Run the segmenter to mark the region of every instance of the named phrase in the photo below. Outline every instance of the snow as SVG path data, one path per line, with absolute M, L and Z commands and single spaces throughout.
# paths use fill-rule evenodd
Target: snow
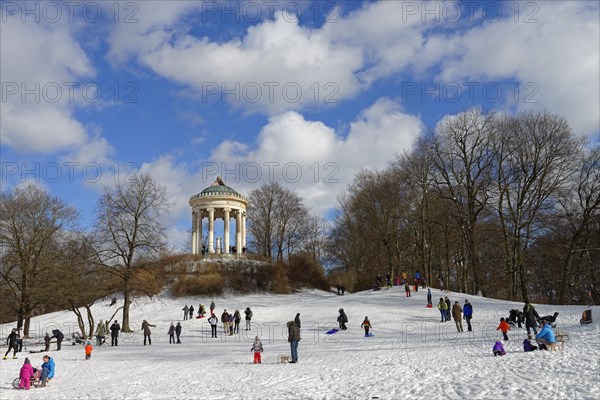
M 594 324 L 581 327 L 579 323 L 584 306 L 557 306 L 535 305 L 541 316 L 559 312 L 557 330 L 568 333 L 570 338 L 562 351 L 523 353 L 521 344 L 526 335 L 524 328 L 510 331 L 505 357 L 493 357 L 491 347 L 502 335 L 496 330 L 500 317 L 506 317 L 510 308 L 522 308 L 522 304 L 436 290 L 432 288 L 434 309 L 426 309 L 426 290 L 420 290 L 410 298 L 405 297 L 403 287 L 375 292 L 369 291 L 341 296 L 321 291 L 306 291 L 289 295 L 260 294 L 219 298 L 171 298 L 167 296 L 137 299 L 131 309 L 131 319 L 137 329 L 131 334 L 121 334 L 119 347 L 95 346 L 91 361 L 85 361 L 83 345 L 71 346 L 67 339 L 58 353 L 53 343 L 49 354 L 56 360 L 56 376 L 47 388 L 32 389 L 28 393 L 12 389 L 12 381 L 18 374 L 25 356 L 30 358 L 34 366 L 40 366 L 43 353 L 21 353 L 18 360 L 9 359 L 0 361 L 0 399 L 6 399 L 243 399 L 400 399 L 500 399 L 596 399 L 600 398 L 600 310 L 596 306 L 593 311 Z M 232 311 L 250 306 L 254 312 L 252 332 L 245 332 L 243 319 L 239 336 L 224 336 L 220 329 L 218 339 L 211 339 L 207 319 L 182 321 L 182 344 L 169 345 L 167 332 L 169 324 L 182 319 L 182 306 L 203 303 L 208 310 L 211 299 L 216 302 L 218 317 L 225 309 Z M 448 295 L 452 303 L 468 299 L 474 307 L 473 332 L 457 333 L 454 322 L 440 323 L 439 313 L 435 306 L 441 295 Z M 59 326 L 68 338 L 75 327 L 75 314 L 65 311 L 32 318 L 32 333 L 36 338 L 25 342 L 29 350 L 44 347 L 34 343 L 55 326 Z M 279 354 L 290 355 L 285 323 L 293 319 L 298 311 L 301 315 L 302 331 L 298 364 L 277 364 Z M 254 366 L 250 348 L 256 334 L 260 335 L 264 345 L 263 364 Z M 348 329 L 329 336 L 324 333 L 337 325 L 336 319 L 341 306 L 349 317 Z M 93 307 L 96 320 L 109 318 L 116 308 L 105 301 Z M 143 319 L 157 325 L 152 331 L 152 346 L 144 346 L 140 326 Z M 360 326 L 365 315 L 369 317 L 375 337 L 365 338 Z M 6 337 L 15 323 L 0 325 L 1 333 Z

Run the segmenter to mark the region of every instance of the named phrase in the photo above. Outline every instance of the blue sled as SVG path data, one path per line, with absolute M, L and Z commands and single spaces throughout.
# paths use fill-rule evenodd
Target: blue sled
M 332 329 L 326 332 L 327 335 L 331 335 L 334 334 L 339 331 L 339 330 L 335 328 L 333 329 Z

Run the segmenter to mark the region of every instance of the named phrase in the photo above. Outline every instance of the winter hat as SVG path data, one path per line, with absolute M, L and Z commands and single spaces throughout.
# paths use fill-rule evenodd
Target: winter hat
M 255 337 L 255 341 L 259 341 L 260 339 L 258 335 Z
M 24 364 L 30 364 L 30 361 L 27 357 L 26 359 L 25 357 Z
M 458 304 L 460 302 L 456 301 L 455 300 L 455 304 Z
M 469 303 L 470 302 L 466 299 L 465 298 L 465 303 Z
M 531 340 L 532 339 L 532 335 L 528 335 L 528 339 Z

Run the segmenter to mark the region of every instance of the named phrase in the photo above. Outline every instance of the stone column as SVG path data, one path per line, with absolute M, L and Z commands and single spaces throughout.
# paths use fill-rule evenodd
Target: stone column
M 202 246 L 202 210 L 199 210 L 197 214 L 196 241 L 197 239 L 196 250 L 196 254 L 201 254 Z
M 242 254 L 242 233 L 241 235 L 242 229 L 242 214 L 241 210 L 237 210 L 236 217 L 236 254 Z
M 246 247 L 246 215 L 245 210 L 242 214 L 241 234 L 241 237 L 242 247 Z
M 197 241 L 197 221 L 196 223 L 197 218 L 196 211 L 193 211 L 192 214 L 192 254 L 194 255 L 198 254 Z
M 208 237 L 208 252 L 209 254 L 213 254 L 215 253 L 214 242 L 214 208 L 207 208 L 209 215 Z
M 230 213 L 231 209 L 229 208 L 224 208 L 224 252 L 229 255 L 230 237 Z

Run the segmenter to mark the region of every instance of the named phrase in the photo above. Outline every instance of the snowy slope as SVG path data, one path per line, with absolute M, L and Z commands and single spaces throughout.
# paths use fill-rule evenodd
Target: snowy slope
M 457 334 L 454 322 L 440 323 L 438 309 L 426 309 L 425 291 L 421 290 L 408 299 L 398 287 L 389 290 L 370 291 L 342 296 L 316 291 L 287 295 L 268 294 L 214 298 L 218 314 L 250 306 L 254 313 L 253 330 L 248 333 L 242 329 L 240 335 L 225 337 L 219 329 L 219 339 L 210 339 L 210 330 L 205 320 L 183 321 L 182 345 L 168 345 L 167 329 L 170 323 L 181 318 L 183 305 L 210 304 L 211 298 L 175 299 L 167 297 L 138 299 L 131 308 L 131 319 L 138 327 L 144 318 L 155 325 L 152 346 L 143 346 L 139 327 L 133 334 L 121 335 L 120 347 L 95 347 L 91 361 L 85 361 L 83 347 L 63 343 L 63 351 L 49 353 L 56 361 L 57 375 L 47 389 L 33 389 L 28 393 L 12 389 L 12 380 L 17 376 L 24 357 L 29 356 L 34 366 L 40 366 L 42 354 L 20 354 L 18 360 L 0 361 L 0 399 L 76 399 L 288 399 L 404 399 L 500 399 L 600 399 L 600 336 L 598 307 L 594 311 L 595 324 L 581 327 L 579 321 L 583 307 L 536 305 L 541 316 L 560 311 L 558 330 L 568 332 L 570 339 L 562 352 L 521 352 L 525 329 L 510 331 L 506 357 L 492 357 L 491 346 L 502 336 L 496 329 L 500 317 L 507 316 L 509 309 L 522 307 L 522 303 L 513 303 L 447 292 L 451 301 L 469 299 L 474 308 L 474 332 Z M 302 329 L 298 364 L 277 364 L 278 354 L 289 354 L 285 325 L 298 311 L 301 315 Z M 69 312 L 59 312 L 34 318 L 32 332 L 39 337 L 57 325 L 69 336 L 75 325 L 75 315 Z M 349 318 L 348 330 L 328 337 L 325 332 L 335 325 L 339 307 L 344 308 Z M 261 336 L 265 350 L 262 365 L 252 365 L 251 344 L 256 333 Z M 107 319 L 114 310 L 106 302 L 94 306 L 95 318 Z M 364 339 L 360 325 L 366 314 L 372 322 L 374 337 Z M 7 336 L 13 324 L 0 325 L 2 335 Z M 434 308 L 441 293 L 433 289 Z M 28 349 L 38 348 L 31 340 Z

